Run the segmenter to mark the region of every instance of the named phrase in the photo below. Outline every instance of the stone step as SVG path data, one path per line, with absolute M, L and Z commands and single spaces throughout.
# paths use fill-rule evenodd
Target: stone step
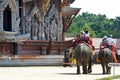
M 25 55 L 21 55 L 17 56 L 10 56 L 12 57 L 8 56 L 4 57 L 5 58 L 1 57 L 0 60 L 1 58 L 0 62 L 0 66 L 27 66 L 42 65 L 63 65 L 63 61 L 64 57 L 63 55 L 38 55 L 40 56 L 36 55 L 38 56 L 33 55 L 35 56 Z

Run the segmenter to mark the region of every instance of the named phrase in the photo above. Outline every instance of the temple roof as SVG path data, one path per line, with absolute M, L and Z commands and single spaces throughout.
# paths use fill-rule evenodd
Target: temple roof
M 62 8 L 62 16 L 64 17 L 65 16 L 69 16 L 73 15 L 78 14 L 81 8 L 73 8 L 69 6 L 66 6 Z
M 66 32 L 70 26 L 72 22 L 75 17 L 79 12 L 81 8 L 73 8 L 69 6 L 66 6 L 62 8 L 62 12 L 63 26 L 63 32 Z

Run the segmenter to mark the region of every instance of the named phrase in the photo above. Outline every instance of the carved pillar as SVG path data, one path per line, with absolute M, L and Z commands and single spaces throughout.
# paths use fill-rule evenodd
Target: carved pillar
M 22 17 L 21 26 L 21 33 L 24 34 L 25 34 L 25 24 L 24 26 L 25 22 L 24 18 L 25 14 L 25 3 L 23 1 L 21 4 L 21 19 Z
M 0 11 L 0 31 L 3 31 L 3 11 Z
M 38 26 L 39 26 L 38 31 L 38 40 L 41 40 L 42 38 L 42 33 L 43 33 L 42 29 L 43 25 L 41 21 L 39 21 Z
M 20 31 L 19 26 L 20 22 L 20 18 L 16 16 L 18 14 L 14 11 L 12 11 L 12 31 L 19 33 Z
M 11 16 L 12 20 L 12 24 L 11 22 L 12 26 L 12 31 L 16 31 L 15 28 L 17 26 L 13 25 L 15 24 L 15 18 L 16 20 L 14 13 L 14 11 L 12 11 L 11 14 L 12 18 Z
M 42 33 L 41 37 L 42 35 L 41 40 L 45 40 L 45 36 L 44 29 L 44 16 L 43 14 L 42 20 L 42 24 L 41 29 Z
M 59 13 L 59 31 L 58 40 L 60 41 L 64 40 L 64 36 L 62 35 L 64 35 L 63 30 L 63 26 L 62 19 L 62 15 L 63 14 Z

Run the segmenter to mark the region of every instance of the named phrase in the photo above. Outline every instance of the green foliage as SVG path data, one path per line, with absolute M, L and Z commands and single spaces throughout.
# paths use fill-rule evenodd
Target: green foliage
M 99 15 L 93 14 L 91 14 L 87 12 L 83 13 L 81 14 L 83 15 L 78 15 L 73 21 L 70 27 L 66 33 L 69 33 L 75 35 L 80 33 L 80 31 L 84 30 L 88 30 L 90 32 L 90 36 L 93 37 L 98 37 L 100 38 L 104 36 L 104 35 L 108 35 L 112 34 L 114 38 L 120 38 L 120 17 L 116 17 L 116 19 L 108 19 L 105 15 L 97 14 Z

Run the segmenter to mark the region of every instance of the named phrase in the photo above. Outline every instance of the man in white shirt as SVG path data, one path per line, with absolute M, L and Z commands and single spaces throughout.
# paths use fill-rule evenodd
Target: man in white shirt
M 107 39 L 108 46 L 109 45 L 113 45 L 113 42 L 112 35 L 109 35 Z
M 90 37 L 89 34 L 89 32 L 87 31 L 85 31 L 85 37 Z

